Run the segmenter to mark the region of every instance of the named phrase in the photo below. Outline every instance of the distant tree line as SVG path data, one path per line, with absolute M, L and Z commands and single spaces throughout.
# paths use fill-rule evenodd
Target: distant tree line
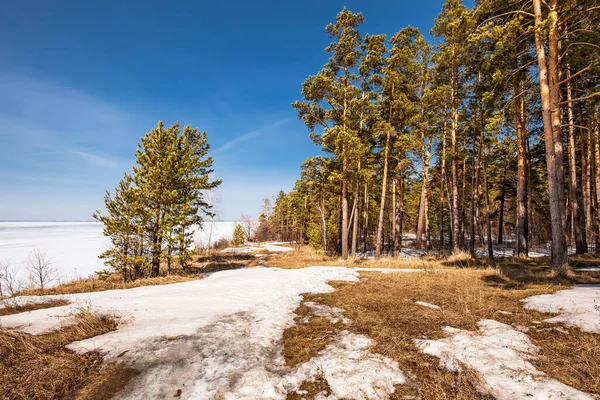
M 510 238 L 517 257 L 527 257 L 530 247 L 551 243 L 552 267 L 561 274 L 567 270 L 567 245 L 575 245 L 578 253 L 587 252 L 590 244 L 600 253 L 600 120 L 598 102 L 600 98 L 600 7 L 596 0 L 485 0 L 478 0 L 473 8 L 465 7 L 460 0 L 446 0 L 431 32 L 440 42 L 432 47 L 415 27 L 404 28 L 388 39 L 385 35 L 363 35 L 359 29 L 365 18 L 344 8 L 325 30 L 332 41 L 326 49 L 329 58 L 321 70 L 306 79 L 302 87 L 303 100 L 293 104 L 315 144 L 326 154 L 307 159 L 301 167 L 301 176 L 291 193 L 280 193 L 268 218 L 273 234 L 284 240 L 308 241 L 344 258 L 372 248 L 377 256 L 386 251 L 397 255 L 403 245 L 403 231 L 416 232 L 416 248 L 462 249 L 474 253 L 477 246 L 485 246 L 492 258 L 492 242 L 503 244 Z
M 212 207 L 204 198 L 204 193 L 218 186 L 222 181 L 211 179 L 213 159 L 208 155 L 209 146 L 207 134 L 189 126 L 180 129 L 179 122 L 167 128 L 161 121 L 141 139 L 136 152 L 136 162 L 131 172 L 125 174 L 113 194 L 107 192 L 104 200 L 107 214 L 94 213 L 94 218 L 104 223 L 104 235 L 110 237 L 112 246 L 100 256 L 106 264 L 121 274 L 127 280 L 148 276 L 154 277 L 160 275 L 162 266 L 170 273 L 173 267 L 186 268 L 192 259 L 192 235 L 206 216 L 210 218 Z

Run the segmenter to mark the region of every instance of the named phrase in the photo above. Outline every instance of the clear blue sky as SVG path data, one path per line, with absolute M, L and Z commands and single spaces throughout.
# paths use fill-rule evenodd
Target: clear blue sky
M 208 131 L 217 174 L 224 182 L 220 191 L 222 219 L 235 219 L 242 213 L 256 215 L 262 198 L 274 196 L 280 189 L 290 190 L 299 174 L 299 166 L 305 158 L 319 153 L 290 104 L 300 98 L 301 85 L 306 77 L 317 72 L 328 58 L 323 49 L 329 41 L 323 29 L 345 5 L 354 12 L 362 11 L 367 19 L 362 32 L 392 34 L 410 23 L 427 34 L 441 8 L 443 0 L 399 1 L 275 0 L 237 1 L 104 1 L 21 0 L 0 2 L 0 219 L 90 219 L 93 211 L 102 208 L 104 190 L 114 188 L 125 170 L 130 170 L 137 141 L 160 119 L 171 125 L 175 120 Z

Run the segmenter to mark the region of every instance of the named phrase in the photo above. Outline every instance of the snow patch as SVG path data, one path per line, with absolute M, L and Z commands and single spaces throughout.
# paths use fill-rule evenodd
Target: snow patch
M 313 381 L 319 377 L 323 377 L 329 385 L 332 393 L 328 396 L 321 394 L 319 398 L 325 400 L 347 399 L 372 400 L 389 399 L 389 394 L 395 392 L 395 385 L 406 384 L 406 378 L 400 370 L 398 363 L 384 356 L 369 352 L 373 342 L 368 336 L 354 334 L 343 330 L 330 344 L 315 357 L 299 366 L 298 370 L 285 379 L 287 385 L 291 390 L 298 391 L 301 384 L 306 381 Z
M 242 247 L 233 247 L 222 250 L 223 253 L 251 253 L 265 251 L 273 253 L 294 251 L 294 249 L 290 247 L 282 246 L 283 242 L 268 242 L 266 243 L 252 243 L 246 246 Z
M 600 266 L 591 266 L 593 267 L 589 267 L 575 268 L 574 271 L 581 272 L 600 272 Z
M 558 316 L 544 320 L 544 322 L 555 323 L 563 323 L 568 326 L 575 327 L 587 332 L 600 333 L 600 285 L 578 285 L 570 289 L 559 291 L 553 294 L 532 296 L 523 300 L 526 309 L 531 309 L 546 313 L 560 313 Z
M 348 325 L 351 321 L 350 319 L 343 316 L 345 310 L 341 308 L 336 307 L 332 307 L 325 305 L 312 302 L 304 302 L 305 305 L 309 307 L 314 315 L 326 318 L 330 322 L 334 324 L 341 322 Z
M 548 377 L 532 365 L 529 360 L 533 359 L 538 350 L 531 342 L 526 334 L 518 331 L 508 325 L 492 320 L 483 320 L 478 322 L 479 332 L 472 332 L 448 327 L 444 328 L 449 338 L 438 340 L 415 340 L 416 345 L 425 353 L 439 358 L 441 366 L 449 371 L 456 372 L 465 366 L 476 373 L 479 379 L 474 379 L 474 384 L 481 393 L 488 393 L 500 400 L 508 400 L 529 398 L 534 399 L 554 399 L 593 400 L 589 395 Z
M 416 301 L 415 304 L 430 308 L 435 309 L 441 309 L 441 307 L 437 305 L 425 302 L 420 301 Z
M 69 348 L 78 352 L 98 350 L 104 353 L 106 362 L 121 361 L 130 363 L 143 372 L 131 381 L 117 397 L 127 399 L 170 398 L 180 389 L 182 399 L 285 399 L 290 391 L 297 389 L 304 382 L 324 375 L 332 388 L 330 399 L 344 398 L 351 399 L 385 399 L 404 378 L 396 363 L 384 357 L 370 353 L 371 340 L 366 337 L 345 332 L 337 337 L 315 358 L 294 369 L 287 367 L 282 356 L 284 330 L 294 324 L 294 311 L 302 300 L 302 293 L 322 293 L 334 291 L 327 282 L 335 280 L 358 282 L 358 272 L 350 268 L 330 267 L 312 267 L 296 270 L 285 270 L 274 268 L 252 268 L 217 272 L 202 280 L 159 286 L 69 295 L 62 296 L 71 301 L 71 305 L 2 317 L 2 326 L 36 334 L 59 328 L 66 317 L 82 305 L 88 305 L 97 310 L 115 312 L 127 320 L 116 331 L 70 344 Z M 331 309 L 332 316 L 344 319 L 342 309 Z M 47 300 L 54 296 L 41 296 Z

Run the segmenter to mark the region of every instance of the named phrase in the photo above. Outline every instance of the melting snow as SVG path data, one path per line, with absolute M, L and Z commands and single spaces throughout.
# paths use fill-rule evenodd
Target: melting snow
M 570 289 L 559 291 L 553 294 L 539 295 L 530 297 L 524 300 L 526 309 L 532 309 L 547 313 L 559 313 L 560 315 L 545 320 L 545 322 L 556 323 L 563 323 L 568 326 L 577 327 L 584 331 L 595 333 L 600 333 L 600 285 L 578 285 Z
M 353 334 L 347 331 L 342 331 L 328 346 L 315 357 L 299 366 L 297 370 L 285 379 L 286 385 L 297 391 L 301 383 L 307 381 L 313 381 L 319 377 L 323 377 L 329 385 L 331 392 L 330 396 L 321 395 L 320 398 L 325 400 L 344 399 L 377 400 L 389 398 L 389 394 L 394 392 L 394 386 L 407 382 L 399 367 L 398 363 L 388 358 L 370 352 L 373 341 L 366 336 Z
M 289 247 L 283 246 L 284 242 L 268 242 L 266 243 L 252 243 L 247 246 L 243 247 L 237 247 L 227 248 L 221 251 L 227 253 L 251 253 L 263 251 L 273 252 L 272 253 L 293 251 L 293 248 Z
M 489 393 L 499 400 L 508 400 L 529 398 L 534 399 L 555 399 L 592 400 L 592 397 L 560 382 L 547 377 L 544 373 L 536 369 L 529 361 L 533 359 L 538 350 L 531 342 L 526 334 L 513 329 L 508 325 L 492 320 L 483 320 L 478 323 L 480 332 L 472 332 L 448 327 L 444 328 L 449 337 L 441 340 L 415 340 L 416 344 L 427 354 L 438 357 L 440 361 L 440 365 L 452 372 L 456 372 L 463 366 L 477 373 L 480 379 L 474 379 L 474 384 L 481 393 Z
M 372 343 L 367 337 L 345 333 L 337 337 L 314 359 L 293 370 L 286 366 L 281 354 L 283 346 L 282 336 L 285 329 L 293 324 L 294 312 L 301 300 L 301 293 L 321 293 L 334 291 L 326 282 L 334 280 L 357 281 L 359 273 L 351 268 L 328 267 L 313 267 L 295 270 L 257 268 L 216 272 L 206 279 L 176 284 L 61 296 L 71 301 L 71 305 L 0 317 L 1 325 L 35 334 L 59 328 L 78 307 L 88 305 L 100 311 L 115 311 L 127 320 L 116 331 L 70 344 L 69 348 L 79 352 L 98 350 L 104 352 L 106 361 L 126 361 L 143 371 L 116 397 L 129 399 L 170 398 L 181 388 L 182 398 L 199 399 L 285 399 L 289 391 L 294 390 L 305 380 L 313 380 L 322 375 L 328 380 L 333 392 L 330 398 L 367 399 L 386 398 L 396 384 L 404 382 L 404 378 L 394 361 L 368 352 Z
M 348 325 L 351 321 L 350 319 L 343 316 L 345 310 L 341 308 L 336 307 L 332 307 L 325 305 L 319 304 L 312 302 L 304 302 L 305 305 L 309 307 L 314 315 L 326 318 L 329 321 L 334 324 L 341 322 Z
M 437 305 L 425 302 L 420 301 L 416 301 L 415 304 L 430 308 L 435 309 L 440 309 L 442 308 Z

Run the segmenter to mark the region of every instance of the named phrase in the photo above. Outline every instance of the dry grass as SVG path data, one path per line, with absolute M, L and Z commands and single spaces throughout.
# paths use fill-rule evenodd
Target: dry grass
M 114 316 L 98 314 L 88 309 L 83 309 L 72 317 L 72 324 L 56 331 L 39 335 L 31 335 L 9 331 L 4 329 L 0 330 L 0 398 L 11 399 L 56 399 L 72 397 L 76 391 L 95 379 L 103 357 L 97 352 L 90 352 L 83 354 L 74 353 L 65 347 L 69 343 L 106 333 L 115 329 L 118 323 Z
M 37 310 L 69 305 L 71 303 L 65 299 L 53 299 L 45 302 L 39 303 L 16 304 L 9 301 L 7 302 L 5 307 L 0 308 L 0 316 L 4 316 Z
M 76 280 L 55 286 L 44 290 L 36 289 L 24 290 L 16 295 L 58 295 L 82 293 L 122 289 L 128 289 L 145 286 L 162 285 L 185 282 L 199 278 L 196 276 L 171 275 L 153 278 L 144 278 L 126 282 L 119 276 L 115 274 L 105 280 L 101 280 L 96 278 L 85 278 Z
M 215 253 L 207 256 L 201 256 L 196 259 L 193 264 L 188 270 L 192 270 L 197 273 L 211 273 L 226 270 L 237 269 L 255 266 L 257 265 L 260 259 L 253 254 L 220 253 Z
M 340 330 L 341 322 L 335 324 L 331 322 L 326 318 L 313 315 L 311 309 L 303 304 L 307 301 L 312 301 L 318 303 L 322 303 L 321 295 L 311 294 L 305 294 L 303 303 L 295 310 L 295 325 L 285 330 L 283 335 L 284 345 L 284 349 L 282 354 L 288 366 L 294 366 L 300 364 L 309 360 L 328 345 L 335 334 Z
M 305 268 L 311 266 L 334 266 L 351 267 L 374 268 L 397 268 L 434 269 L 445 267 L 441 264 L 439 259 L 431 256 L 416 258 L 401 258 L 385 257 L 377 260 L 373 259 L 365 259 L 350 257 L 347 261 L 341 258 L 329 257 L 322 251 L 316 250 L 309 246 L 302 246 L 293 251 L 279 253 L 269 254 L 262 265 L 269 267 L 276 267 L 288 269 L 292 269 Z
M 587 334 L 572 328 L 567 336 L 546 324 L 536 325 L 531 321 L 546 319 L 548 315 L 524 309 L 520 300 L 529 296 L 553 292 L 566 287 L 554 278 L 548 269 L 534 262 L 531 271 L 515 270 L 516 266 L 506 261 L 502 268 L 448 269 L 416 274 L 387 274 L 361 272 L 362 280 L 358 283 L 334 282 L 337 291 L 328 294 L 310 295 L 310 300 L 347 310 L 346 315 L 354 321 L 349 330 L 371 336 L 377 343 L 373 350 L 397 361 L 410 380 L 409 385 L 399 386 L 391 398 L 399 400 L 411 395 L 424 400 L 435 399 L 475 399 L 488 398 L 477 393 L 471 382 L 479 378 L 467 368 L 457 375 L 438 368 L 439 360 L 424 354 L 414 345 L 413 338 L 435 339 L 445 337 L 442 328 L 448 326 L 477 331 L 476 323 L 482 319 L 494 319 L 504 323 L 532 327 L 528 335 L 541 350 L 535 365 L 551 377 L 583 391 L 600 396 L 600 335 Z M 307 337 L 321 337 L 331 326 L 325 328 L 316 322 L 303 327 L 297 326 L 287 330 L 284 353 L 297 353 L 294 357 L 287 355 L 286 360 L 301 361 L 314 356 L 322 348 L 307 341 Z M 595 277 L 575 275 L 562 283 L 571 285 L 572 281 L 599 282 Z M 442 311 L 416 305 L 414 301 L 423 301 L 439 305 Z M 301 306 L 298 313 L 303 316 L 307 311 Z M 511 315 L 498 313 L 499 310 L 508 311 Z M 295 339 L 294 334 L 304 336 Z

